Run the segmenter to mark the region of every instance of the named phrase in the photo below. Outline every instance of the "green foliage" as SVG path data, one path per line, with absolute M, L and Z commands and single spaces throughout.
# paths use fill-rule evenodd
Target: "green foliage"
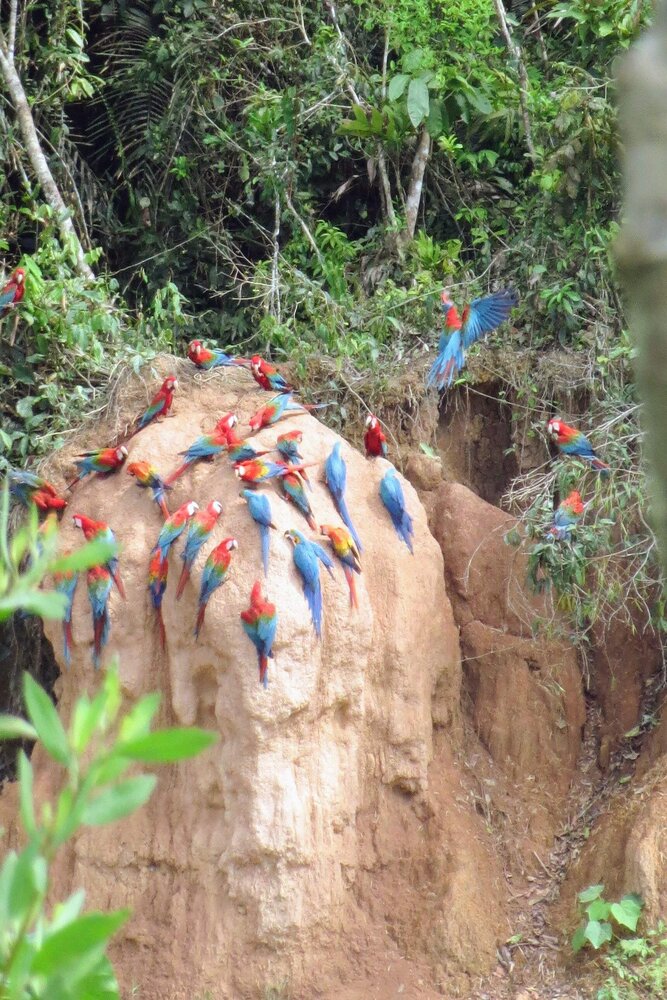
M 595 951 L 610 942 L 614 936 L 622 935 L 626 931 L 635 932 L 640 918 L 643 905 L 641 898 L 635 894 L 629 894 L 622 897 L 620 901 L 611 903 L 603 898 L 604 884 L 590 886 L 578 894 L 578 905 L 582 915 L 582 921 L 572 937 L 572 948 L 575 953 L 590 945 Z
M 7 479 L 0 494 L 0 623 L 19 610 L 51 619 L 62 619 L 66 601 L 64 595 L 39 589 L 46 575 L 71 570 L 83 570 L 108 560 L 115 552 L 116 546 L 108 542 L 96 541 L 85 544 L 69 556 L 57 556 L 57 527 L 51 520 L 39 529 L 37 508 L 32 505 L 26 523 L 17 529 L 11 537 L 9 533 L 9 485 Z
M 663 997 L 667 986 L 667 941 L 664 924 L 660 923 L 657 928 L 648 930 L 642 937 L 626 937 L 618 939 L 604 956 L 603 962 L 608 975 L 604 985 L 597 991 L 596 1000 L 643 1000 L 647 997 Z
M 111 1000 L 119 997 L 117 981 L 105 952 L 111 938 L 130 916 L 127 910 L 104 913 L 82 913 L 84 892 L 78 892 L 49 910 L 46 900 L 51 866 L 58 850 L 82 827 L 108 824 L 131 814 L 148 800 L 156 784 L 154 775 L 126 775 L 136 762 L 169 763 L 192 757 L 213 744 L 216 735 L 195 728 L 149 731 L 160 699 L 148 694 L 124 715 L 120 712 L 122 699 L 117 667 L 109 669 L 98 692 L 91 700 L 85 694 L 76 701 L 68 730 L 64 727 L 50 698 L 28 674 L 24 675 L 24 698 L 29 721 L 0 715 L 0 739 L 39 739 L 48 755 L 63 769 L 62 783 L 51 802 L 43 802 L 38 810 L 33 799 L 33 773 L 31 763 L 22 749 L 19 753 L 20 815 L 27 843 L 20 851 L 7 851 L 0 869 L 0 988 L 4 1000 Z

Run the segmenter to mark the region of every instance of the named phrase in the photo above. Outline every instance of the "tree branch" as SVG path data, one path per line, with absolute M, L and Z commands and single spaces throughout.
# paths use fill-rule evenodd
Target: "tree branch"
M 519 80 L 519 99 L 524 128 L 524 137 L 527 150 L 532 160 L 536 161 L 536 155 L 532 137 L 532 128 L 528 105 L 529 84 L 520 46 L 515 41 L 509 27 L 503 0 L 494 0 L 496 11 L 503 36 L 509 53 L 516 62 Z
M 425 124 L 423 125 L 420 133 L 416 151 L 413 162 L 410 181 L 406 201 L 406 226 L 404 231 L 401 235 L 400 240 L 404 245 L 411 241 L 414 237 L 422 193 L 424 176 L 431 149 L 431 139 Z
M 7 48 L 7 57 L 10 63 L 14 62 L 16 34 L 18 7 L 18 0 L 10 0 L 9 24 Z

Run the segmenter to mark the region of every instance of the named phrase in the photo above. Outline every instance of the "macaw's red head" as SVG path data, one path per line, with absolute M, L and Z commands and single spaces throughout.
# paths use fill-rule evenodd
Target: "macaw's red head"
M 379 424 L 378 418 L 371 414 L 366 418 L 365 425 L 369 430 L 374 430 L 378 428 Z
M 213 500 L 208 504 L 207 511 L 212 514 L 218 517 L 222 514 L 223 508 L 222 503 L 217 500 Z
M 192 517 L 199 509 L 199 505 L 194 501 L 188 501 L 184 506 L 187 517 Z
M 234 550 L 238 549 L 238 543 L 236 539 L 232 537 L 228 537 L 222 541 L 221 546 L 223 550 L 231 553 Z
M 547 431 L 552 440 L 556 440 L 560 437 L 561 431 L 562 423 L 559 418 L 551 418 L 548 422 L 547 427 Z
M 127 474 L 133 476 L 140 478 L 146 477 L 150 471 L 150 466 L 148 462 L 142 461 L 144 462 L 137 462 L 129 463 L 126 470 Z
M 13 273 L 12 278 L 15 283 L 20 286 L 25 282 L 25 270 L 21 268 L 16 268 Z
M 254 371 L 259 371 L 261 367 L 262 361 L 261 357 L 259 355 L 255 355 L 251 357 L 250 362 L 251 369 Z
M 277 439 L 278 442 L 283 442 L 287 441 L 292 442 L 299 444 L 302 442 L 303 432 L 297 429 L 280 435 Z
M 203 343 L 199 340 L 194 340 L 189 344 L 187 354 L 189 359 L 196 363 L 198 361 L 203 349 Z
M 442 311 L 446 312 L 453 305 L 448 289 L 443 289 L 441 296 L 441 307 Z
M 216 430 L 221 431 L 231 430 L 233 428 L 238 424 L 238 419 L 236 415 L 232 413 L 226 413 L 220 418 L 216 424 Z
M 250 428 L 254 431 L 260 430 L 264 425 L 264 420 L 266 413 L 266 408 L 262 408 L 250 418 L 249 423 Z
M 336 530 L 335 526 L 329 525 L 323 524 L 325 525 L 320 525 L 320 534 L 328 538 L 332 537 Z
M 73 515 L 73 522 L 76 528 L 78 528 L 84 531 L 84 533 L 88 530 L 93 530 L 97 522 L 85 515 L 77 513 Z
M 171 392 L 175 391 L 178 387 L 178 382 L 175 376 L 171 375 L 164 380 L 162 387 L 162 390 L 166 392 Z
M 568 507 L 574 514 L 581 514 L 584 510 L 584 505 L 580 494 L 577 490 L 573 490 L 564 501 L 564 505 Z

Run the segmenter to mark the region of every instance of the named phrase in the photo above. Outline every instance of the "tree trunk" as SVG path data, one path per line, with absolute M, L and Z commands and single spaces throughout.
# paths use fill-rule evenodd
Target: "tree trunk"
M 629 306 L 633 332 L 638 348 L 636 370 L 638 385 L 644 403 L 643 422 L 646 432 L 646 453 L 653 477 L 652 519 L 663 561 L 663 567 L 667 568 L 667 449 L 665 442 L 667 423 L 667 7 L 663 4 L 657 9 L 654 27 L 635 45 L 626 58 L 621 71 L 621 117 L 625 154 L 625 221 L 615 250 Z
M 406 201 L 406 224 L 405 229 L 401 235 L 401 241 L 404 245 L 411 241 L 414 237 L 422 193 L 424 176 L 431 149 L 431 138 L 424 124 L 420 133 L 416 152 L 413 161 L 410 181 Z
M 41 147 L 26 94 L 11 57 L 9 48 L 4 44 L 4 39 L 0 35 L 0 72 L 10 95 L 28 156 L 36 178 L 40 185 L 45 199 L 54 212 L 64 246 L 71 249 L 78 272 L 87 278 L 94 279 L 94 274 L 85 260 L 84 251 L 74 227 L 67 208 L 52 174 Z
M 528 97 L 529 87 L 526 69 L 520 46 L 515 41 L 509 27 L 506 16 L 506 11 L 502 0 L 494 0 L 499 23 L 508 51 L 516 63 L 519 80 L 519 100 L 524 128 L 524 137 L 527 151 L 532 160 L 536 161 L 536 155 L 532 137 L 532 126 L 528 106 Z

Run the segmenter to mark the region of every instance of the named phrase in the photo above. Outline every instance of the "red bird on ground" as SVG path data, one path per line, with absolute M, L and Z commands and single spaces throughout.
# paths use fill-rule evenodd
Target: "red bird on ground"
M 16 268 L 0 292 L 0 319 L 2 319 L 15 307 L 20 303 L 23 298 L 25 291 L 25 270 L 22 268 Z
M 287 392 L 292 392 L 293 388 L 284 377 L 280 373 L 276 367 L 263 359 L 258 355 L 253 355 L 250 360 L 250 370 L 257 384 L 264 390 L 282 393 Z
M 380 457 L 387 458 L 388 452 L 386 437 L 380 427 L 379 421 L 377 417 L 371 414 L 367 418 L 365 423 L 366 429 L 364 437 L 364 443 L 367 457 Z
M 178 386 L 178 382 L 175 376 L 170 375 L 163 382 L 161 387 L 154 397 L 146 410 L 136 418 L 134 430 L 128 436 L 127 441 L 151 423 L 167 416 L 172 406 L 174 393 Z
M 112 448 L 106 448 L 85 452 L 76 457 L 74 461 L 78 474 L 74 480 L 68 484 L 67 488 L 71 490 L 74 486 L 86 476 L 93 473 L 103 476 L 109 475 L 121 467 L 127 458 L 128 452 L 124 445 Z

